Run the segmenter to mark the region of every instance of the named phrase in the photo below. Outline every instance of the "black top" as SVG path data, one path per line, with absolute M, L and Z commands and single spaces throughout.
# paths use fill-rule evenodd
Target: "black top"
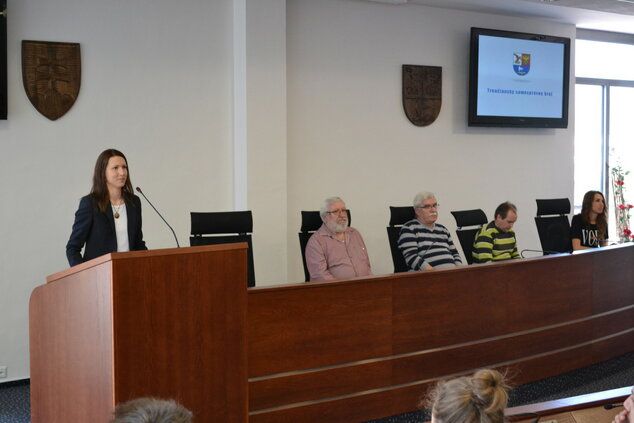
M 593 248 L 600 247 L 600 242 L 606 239 L 599 239 L 597 225 L 584 222 L 581 214 L 573 216 L 571 224 L 571 239 L 579 239 L 581 242 L 581 246 Z M 609 231 L 606 225 L 606 234 Z
M 66 247 L 66 253 L 70 267 L 103 255 L 117 251 L 117 241 L 114 220 L 111 207 L 107 207 L 105 212 L 99 211 L 90 194 L 82 198 L 75 214 L 75 219 L 70 237 Z M 126 203 L 127 222 L 129 246 L 131 251 L 147 249 L 142 235 L 141 203 L 138 197 L 134 195 L 132 204 Z M 80 251 L 85 244 L 85 248 L 83 258 Z

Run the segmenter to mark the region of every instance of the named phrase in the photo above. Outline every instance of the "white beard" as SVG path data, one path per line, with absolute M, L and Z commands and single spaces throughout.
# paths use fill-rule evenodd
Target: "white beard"
M 329 222 L 326 226 L 333 232 L 336 233 L 340 233 L 345 232 L 348 226 L 348 222 L 347 221 L 344 223 Z

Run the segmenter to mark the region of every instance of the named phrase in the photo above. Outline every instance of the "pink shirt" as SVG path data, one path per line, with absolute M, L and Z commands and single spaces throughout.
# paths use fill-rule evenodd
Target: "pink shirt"
M 347 228 L 345 232 L 345 242 L 340 240 L 323 224 L 308 241 L 305 253 L 307 266 L 310 274 L 310 281 L 316 281 L 351 278 L 372 275 L 370 263 L 365 244 L 359 232 L 353 228 Z

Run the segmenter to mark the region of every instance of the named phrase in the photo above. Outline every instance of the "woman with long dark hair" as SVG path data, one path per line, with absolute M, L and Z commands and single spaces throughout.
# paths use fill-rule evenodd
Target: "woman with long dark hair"
M 571 227 L 571 232 L 572 246 L 573 250 L 596 248 L 607 245 L 608 234 L 607 215 L 607 208 L 605 203 L 605 199 L 602 193 L 598 191 L 589 191 L 584 195 L 581 213 L 573 216 Z
M 114 149 L 109 149 L 102 152 L 97 159 L 94 170 L 92 188 L 90 194 L 82 198 L 75 214 L 75 219 L 69 241 L 66 246 L 66 254 L 70 265 L 73 266 L 96 257 L 113 252 L 123 251 L 146 250 L 147 248 L 143 239 L 140 199 L 133 194 L 127 161 L 123 153 Z M 85 247 L 83 257 L 80 251 Z

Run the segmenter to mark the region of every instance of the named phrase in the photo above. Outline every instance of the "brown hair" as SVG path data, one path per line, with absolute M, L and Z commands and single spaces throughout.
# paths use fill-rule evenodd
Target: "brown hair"
M 517 213 L 517 208 L 514 204 L 507 201 L 499 205 L 496 209 L 494 213 L 494 218 L 497 218 L 498 215 L 503 219 L 507 218 L 508 212 L 512 210 L 516 215 Z
M 93 182 L 90 194 L 99 211 L 105 212 L 110 203 L 109 192 L 107 188 L 105 173 L 110 158 L 115 157 L 122 157 L 125 161 L 127 166 L 128 161 L 123 153 L 115 149 L 107 149 L 100 154 L 96 161 L 93 176 Z M 130 171 L 128 166 L 128 171 L 126 183 L 122 189 L 122 195 L 126 205 L 132 205 L 133 190 L 130 178 Z
M 192 423 L 192 413 L 187 409 L 173 400 L 167 400 L 145 397 L 131 400 L 125 403 L 117 405 L 114 412 L 114 418 L 111 423 Z
M 484 369 L 479 371 L 470 377 L 462 377 L 452 380 L 439 382 L 432 391 L 426 405 L 431 408 L 434 419 L 439 423 L 504 423 L 504 413 L 508 400 L 508 388 L 504 381 L 504 376 L 495 370 Z
M 601 240 L 605 240 L 607 237 L 607 206 L 604 195 L 599 191 L 587 191 L 583 198 L 581 214 L 582 220 L 586 223 L 590 223 L 589 215 L 592 210 L 592 207 L 594 200 L 595 195 L 597 194 L 601 195 L 604 204 L 604 208 L 601 214 L 597 215 L 596 222 L 597 227 L 598 231 L 598 238 Z

